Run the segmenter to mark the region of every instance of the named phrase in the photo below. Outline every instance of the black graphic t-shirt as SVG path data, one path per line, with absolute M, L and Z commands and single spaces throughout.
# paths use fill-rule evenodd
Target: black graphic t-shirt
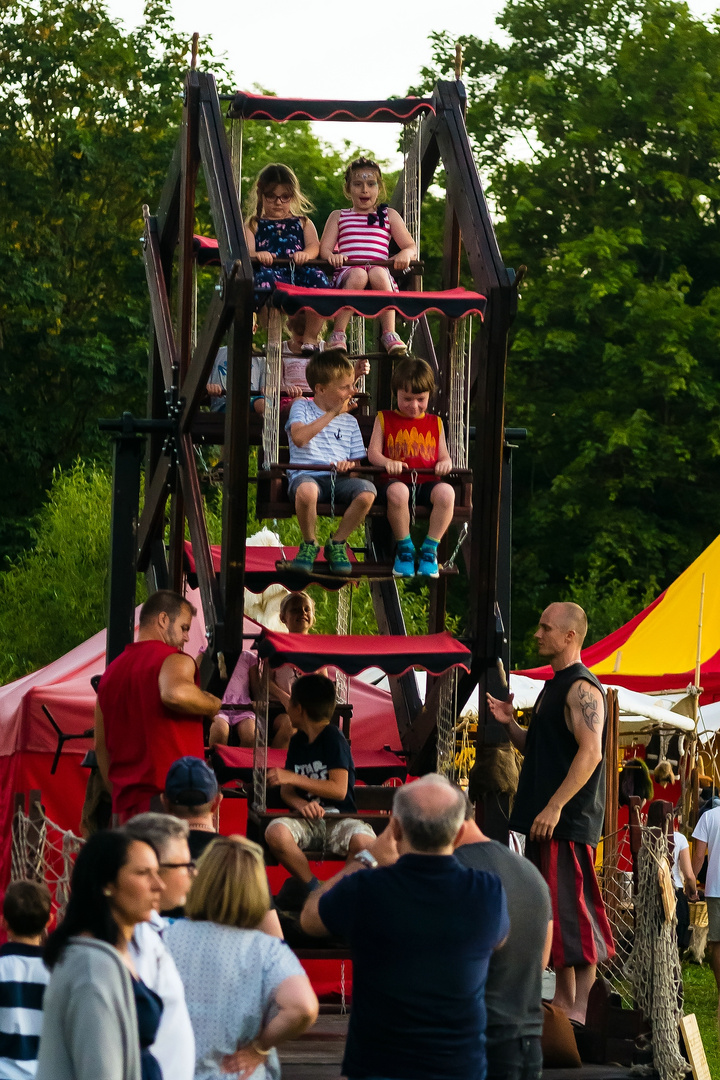
M 328 724 L 311 744 L 304 732 L 298 731 L 290 740 L 286 761 L 285 769 L 316 780 L 329 780 L 331 769 L 343 769 L 348 771 L 348 788 L 345 798 L 341 801 L 317 798 L 309 793 L 296 789 L 308 800 L 317 799 L 326 810 L 331 812 L 354 813 L 356 809 L 354 799 L 355 768 L 349 744 L 340 730 L 332 724 Z

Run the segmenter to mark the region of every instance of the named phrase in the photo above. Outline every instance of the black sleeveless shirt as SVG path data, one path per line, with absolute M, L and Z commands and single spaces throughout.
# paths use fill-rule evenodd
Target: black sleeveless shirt
M 510 828 L 527 835 L 537 814 L 543 810 L 565 779 L 578 750 L 578 744 L 565 719 L 565 707 L 568 694 L 573 684 L 582 679 L 600 689 L 605 704 L 602 737 L 603 758 L 584 787 L 571 798 L 563 809 L 552 837 L 596 846 L 602 834 L 605 805 L 605 752 L 607 708 L 603 689 L 597 678 L 579 661 L 559 671 L 545 685 L 534 706 L 526 742 L 523 765 L 510 821 Z

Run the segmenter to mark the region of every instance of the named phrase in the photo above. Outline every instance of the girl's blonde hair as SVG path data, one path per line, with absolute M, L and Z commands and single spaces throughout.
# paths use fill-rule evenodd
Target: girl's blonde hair
M 279 163 L 271 163 L 263 168 L 256 178 L 246 201 L 247 223 L 250 227 L 257 224 L 258 219 L 262 216 L 263 198 L 268 191 L 280 185 L 290 188 L 291 194 L 291 199 L 288 205 L 288 214 L 297 217 L 303 217 L 315 209 L 311 201 L 302 194 L 297 176 L 291 168 Z
M 315 618 L 315 603 L 312 597 L 304 591 L 289 592 L 282 600 L 279 611 L 279 618 L 284 622 L 285 616 L 290 608 L 303 601 L 307 601 L 311 608 L 313 619 Z
M 262 850 L 259 845 L 240 835 L 215 838 L 199 859 L 197 875 L 192 884 L 185 907 L 186 917 L 196 921 L 207 921 L 238 928 L 256 928 L 270 909 L 270 897 Z
M 351 198 L 350 190 L 349 186 L 351 181 L 353 172 L 361 170 L 373 171 L 377 174 L 378 184 L 378 197 L 382 198 L 386 197 L 386 190 L 380 167 L 374 160 L 364 157 L 360 157 L 352 162 L 347 168 L 345 172 L 343 191 L 347 198 Z

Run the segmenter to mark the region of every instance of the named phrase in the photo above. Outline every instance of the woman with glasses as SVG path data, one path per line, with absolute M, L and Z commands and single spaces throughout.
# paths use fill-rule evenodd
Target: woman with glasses
M 276 1047 L 287 1040 L 299 1037 L 317 1018 L 318 1002 L 302 966 L 285 943 L 258 930 L 269 910 L 270 896 L 261 848 L 243 836 L 217 837 L 201 856 L 185 909 L 186 918 L 173 923 L 164 936 L 182 978 L 196 1042 L 195 1080 L 220 1080 L 229 1074 L 261 1080 L 279 1080 L 280 1070 Z
M 156 853 L 151 845 L 121 832 L 100 831 L 92 836 L 79 853 L 71 878 L 71 893 L 65 917 L 48 939 L 43 958 L 53 974 L 45 994 L 37 1080 L 161 1080 L 161 1068 L 149 1049 L 155 1038 L 163 1007 L 160 997 L 140 981 L 129 947 L 135 927 L 149 919 L 163 892 Z

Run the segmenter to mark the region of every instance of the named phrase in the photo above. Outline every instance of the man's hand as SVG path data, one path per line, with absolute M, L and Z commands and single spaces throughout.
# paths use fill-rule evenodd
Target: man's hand
M 551 839 L 555 828 L 559 821 L 562 808 L 555 807 L 551 802 L 536 816 L 531 827 L 529 839 L 539 841 Z
M 504 701 L 495 698 L 488 693 L 486 696 L 488 706 L 494 718 L 499 722 L 503 724 L 509 724 L 513 719 L 513 706 L 514 694 L 509 694 L 508 699 Z
M 274 261 L 274 257 L 271 252 L 263 251 L 256 251 L 256 257 L 261 264 L 265 266 L 271 266 Z
M 397 845 L 393 831 L 389 824 L 375 841 L 369 849 L 380 865 L 385 866 L 392 865 L 398 860 L 399 856 Z
M 293 785 L 297 777 L 296 773 L 283 768 L 272 767 L 267 769 L 267 785 L 272 787 L 284 784 Z
M 319 802 L 313 800 L 308 802 L 299 808 L 300 815 L 307 819 L 323 818 L 325 815 L 325 810 Z
M 449 474 L 452 469 L 452 459 L 445 459 L 437 462 L 435 466 L 435 474 L 439 476 L 445 476 Z

